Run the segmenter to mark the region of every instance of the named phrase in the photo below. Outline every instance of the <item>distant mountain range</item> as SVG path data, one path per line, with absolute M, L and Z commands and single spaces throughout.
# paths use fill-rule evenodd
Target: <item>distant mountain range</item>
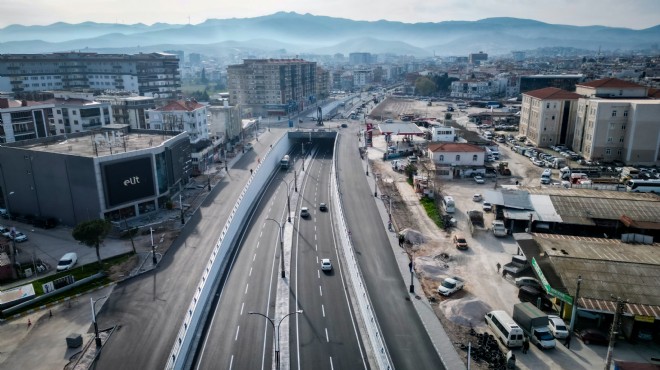
M 468 53 L 482 51 L 495 55 L 508 53 L 513 50 L 526 50 L 544 47 L 569 47 L 591 50 L 633 50 L 657 48 L 660 37 L 660 25 L 642 30 L 596 26 L 574 26 L 550 24 L 532 20 L 512 18 L 490 18 L 477 21 L 451 21 L 435 23 L 407 23 L 388 21 L 359 21 L 306 14 L 280 12 L 267 16 L 238 19 L 211 19 L 196 25 L 188 25 L 157 23 L 152 25 L 136 24 L 130 25 L 87 22 L 78 24 L 57 23 L 46 26 L 10 25 L 0 30 L 0 54 L 19 53 L 43 53 L 65 51 L 126 52 L 148 52 L 175 49 L 212 55 L 228 55 L 239 53 L 308 54 L 327 54 L 361 52 L 401 54 L 421 57 L 435 55 L 464 55 Z

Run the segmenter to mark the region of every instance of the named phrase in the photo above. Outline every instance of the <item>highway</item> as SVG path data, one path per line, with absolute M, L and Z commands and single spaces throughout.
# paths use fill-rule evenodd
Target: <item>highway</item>
M 222 291 L 217 293 L 219 298 L 206 333 L 195 369 L 262 369 L 271 368 L 274 357 L 273 344 L 273 327 L 263 315 L 274 320 L 274 326 L 280 330 L 282 368 L 295 368 L 302 369 L 367 368 L 365 358 L 343 279 L 334 240 L 333 226 L 329 212 L 320 212 L 317 205 L 322 201 L 328 203 L 330 167 L 332 163 L 332 143 L 306 149 L 315 154 L 313 160 L 307 160 L 303 179 L 298 185 L 300 197 L 295 194 L 292 171 L 276 173 L 273 180 L 264 192 L 240 241 L 240 248 Z M 286 279 L 280 278 L 279 225 L 286 225 L 287 186 L 296 202 L 291 204 L 292 213 L 291 238 L 285 237 L 285 254 L 291 259 L 286 261 Z M 320 258 L 331 258 L 335 268 L 329 274 L 320 271 Z M 299 217 L 300 207 L 309 207 L 310 217 L 306 219 Z M 301 309 L 302 314 L 294 314 L 279 325 L 281 317 Z M 301 162 L 297 161 L 297 170 L 301 170 Z M 278 283 L 286 288 L 278 290 Z M 291 157 L 299 156 L 294 152 Z

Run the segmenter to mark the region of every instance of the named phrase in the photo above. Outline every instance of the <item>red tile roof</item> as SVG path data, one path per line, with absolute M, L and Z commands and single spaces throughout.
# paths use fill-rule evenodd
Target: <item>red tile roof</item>
M 622 88 L 639 87 L 643 87 L 643 86 L 635 83 L 615 78 L 607 78 L 605 79 L 601 79 L 583 83 L 576 84 L 576 86 L 583 86 L 596 88 L 600 87 L 609 88 Z
M 203 107 L 205 106 L 193 100 L 189 101 L 185 101 L 179 100 L 181 101 L 171 101 L 166 105 L 156 110 L 161 111 L 192 111 Z
M 538 99 L 545 100 L 566 100 L 577 99 L 581 98 L 581 95 L 561 89 L 553 87 L 548 87 L 546 88 L 530 91 L 523 93 L 524 95 L 528 95 Z
M 658 99 L 660 99 L 660 89 L 650 88 L 649 87 L 648 93 L 648 97 Z
M 464 143 L 432 143 L 428 145 L 428 149 L 432 152 L 485 152 L 484 148 L 472 144 Z

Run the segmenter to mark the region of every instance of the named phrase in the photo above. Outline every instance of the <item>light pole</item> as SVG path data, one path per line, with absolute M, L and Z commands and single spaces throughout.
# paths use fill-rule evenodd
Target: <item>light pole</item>
M 280 255 L 281 253 L 281 277 L 284 278 L 286 277 L 284 265 L 284 261 L 283 240 L 283 225 L 278 221 L 272 218 L 267 218 L 266 220 L 274 221 L 278 225 L 279 229 Z
M 577 310 L 580 287 L 582 280 L 581 275 L 578 275 L 576 292 L 573 301 L 573 303 L 571 319 L 569 327 L 569 335 L 572 335 L 577 317 Z
M 302 171 L 306 170 L 304 168 L 305 157 L 304 146 L 304 142 L 300 143 L 302 144 Z
M 153 237 L 153 228 L 150 227 L 151 249 L 152 247 L 152 261 L 154 265 L 154 267 L 157 263 L 157 259 L 155 253 L 155 247 Z
M 377 189 L 377 185 L 378 177 L 375 173 L 374 175 L 375 179 L 374 180 L 374 197 L 378 197 Z
M 629 302 L 626 300 L 624 300 L 617 296 L 616 301 L 616 305 L 614 317 L 610 333 L 608 348 L 604 370 L 610 370 L 611 366 L 612 359 L 613 353 L 613 348 L 615 343 L 616 337 L 619 331 L 620 323 L 620 317 L 624 314 L 625 310 L 625 305 Z
M 369 169 L 368 154 L 366 149 L 365 152 L 365 160 L 366 176 L 369 176 Z
M 414 254 L 417 244 L 414 244 L 411 248 L 410 261 L 409 265 L 410 273 L 410 285 L 409 290 L 410 294 L 415 292 L 414 283 Z
M 183 225 L 185 224 L 184 215 L 183 205 L 182 200 L 182 196 L 180 191 L 179 197 L 180 211 L 181 225 Z
M 287 194 L 287 220 L 290 224 L 291 220 L 291 216 L 290 201 L 290 186 L 292 181 L 287 181 L 283 179 L 281 180 L 286 184 Z
M 296 310 L 298 311 L 291 312 L 286 315 L 279 321 L 277 325 L 275 325 L 274 320 L 267 316 L 261 313 L 255 312 L 249 312 L 249 314 L 254 315 L 258 315 L 266 318 L 273 328 L 273 333 L 275 337 L 275 351 L 276 369 L 279 370 L 280 368 L 280 336 L 279 331 L 282 321 L 289 316 L 295 314 L 302 314 L 304 310 Z
M 98 332 L 98 325 L 96 319 L 95 304 L 99 301 L 103 299 L 107 298 L 107 295 L 95 300 L 90 297 L 90 301 L 92 312 L 92 319 L 94 327 L 95 335 L 95 341 L 96 347 L 101 347 L 102 343 Z
M 297 173 L 294 165 L 294 191 L 297 192 L 298 192 L 297 183 Z

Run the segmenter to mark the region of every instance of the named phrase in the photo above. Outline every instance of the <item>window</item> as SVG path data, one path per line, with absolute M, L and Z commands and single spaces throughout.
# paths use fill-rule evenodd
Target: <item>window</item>
M 619 140 L 619 142 L 623 143 L 624 141 L 624 136 L 621 136 Z
M 76 120 L 72 121 L 74 122 L 74 125 L 78 125 L 78 121 Z
M 613 141 L 613 138 L 612 137 L 608 137 L 607 140 L 608 143 Z
M 624 123 L 621 127 L 622 130 L 625 130 L 626 129 L 626 125 Z
M 547 107 L 549 110 L 550 106 L 550 103 L 547 103 L 546 105 L 546 109 Z
M 628 112 L 626 109 L 623 113 L 623 116 L 626 117 L 628 116 Z
M 444 160 L 444 155 L 439 155 L 438 160 L 440 161 L 438 162 L 443 162 Z
M 621 156 L 622 154 L 622 149 L 620 148 L 618 149 L 617 150 L 617 155 Z
M 460 161 L 460 155 L 456 155 L 456 161 Z
M 477 155 L 473 155 L 473 161 L 477 161 L 478 157 Z
M 606 148 L 605 150 L 605 154 L 607 155 L 611 155 L 611 148 Z
M 550 118 L 553 120 L 555 120 L 555 116 L 554 115 Z
M 617 116 L 617 112 L 618 111 L 614 110 L 612 112 L 612 117 L 616 117 Z

